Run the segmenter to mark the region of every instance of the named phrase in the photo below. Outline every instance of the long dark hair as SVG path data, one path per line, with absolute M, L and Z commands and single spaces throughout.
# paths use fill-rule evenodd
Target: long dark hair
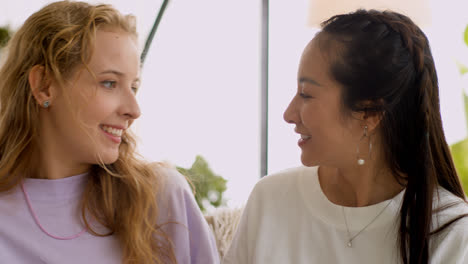
M 357 112 L 374 112 L 382 115 L 381 126 L 382 147 L 387 164 L 399 183 L 406 187 L 399 218 L 398 246 L 403 264 L 419 264 L 429 262 L 429 240 L 431 235 L 440 231 L 463 216 L 459 216 L 436 230 L 431 230 L 433 210 L 433 196 L 439 185 L 465 201 L 465 196 L 454 166 L 444 134 L 440 115 L 438 81 L 433 59 L 427 38 L 423 32 L 406 16 L 391 11 L 359 10 L 353 13 L 335 16 L 322 23 L 322 30 L 318 35 L 320 47 L 328 56 L 330 63 L 330 75 L 343 86 L 342 101 L 345 108 Z

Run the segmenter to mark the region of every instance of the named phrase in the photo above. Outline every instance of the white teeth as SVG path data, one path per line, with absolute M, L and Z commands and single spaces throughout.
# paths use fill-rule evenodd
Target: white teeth
M 123 129 L 118 129 L 106 126 L 105 127 L 103 124 L 102 129 L 105 131 L 115 136 L 119 136 L 120 137 L 122 135 L 123 131 Z
M 301 134 L 301 139 L 305 140 L 310 138 L 310 136 L 302 135 Z

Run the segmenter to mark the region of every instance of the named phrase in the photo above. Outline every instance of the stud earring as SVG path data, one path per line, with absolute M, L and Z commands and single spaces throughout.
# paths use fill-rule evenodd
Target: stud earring
M 44 108 L 48 108 L 50 106 L 50 102 L 47 100 L 43 102 L 43 106 Z

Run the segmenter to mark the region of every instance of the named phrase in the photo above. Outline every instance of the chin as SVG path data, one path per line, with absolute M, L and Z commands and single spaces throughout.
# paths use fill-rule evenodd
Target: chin
M 118 160 L 119 156 L 119 155 L 117 152 L 116 154 L 112 153 L 113 154 L 109 153 L 105 154 L 101 154 L 101 160 L 104 164 L 108 165 L 114 163 Z M 98 160 L 99 162 L 99 159 Z
M 312 167 L 317 166 L 319 165 L 317 160 L 310 157 L 305 156 L 307 155 L 302 154 L 301 157 L 301 162 L 304 166 L 308 167 Z

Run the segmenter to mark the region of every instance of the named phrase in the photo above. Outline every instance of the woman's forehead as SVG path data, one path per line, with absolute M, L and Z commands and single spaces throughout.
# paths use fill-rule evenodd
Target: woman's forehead
M 324 75 L 328 76 L 329 63 L 324 53 L 320 48 L 318 44 L 315 38 L 311 40 L 305 48 L 300 61 L 298 74 L 299 78 L 304 77 L 304 78 L 312 76 L 306 76 L 310 74 L 315 75 Z

